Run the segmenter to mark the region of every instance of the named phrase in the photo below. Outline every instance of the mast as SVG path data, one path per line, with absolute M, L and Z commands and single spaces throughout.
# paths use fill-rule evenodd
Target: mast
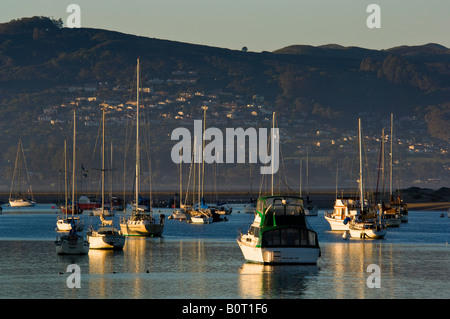
M 64 142 L 64 164 L 65 168 L 64 170 L 65 176 L 64 180 L 65 196 L 65 216 L 67 220 L 67 217 L 68 201 L 67 184 L 67 158 L 66 154 L 67 152 L 66 139 Z
M 102 194 L 101 211 L 102 216 L 104 212 L 104 194 L 105 174 L 105 128 L 105 111 L 103 108 L 102 119 L 102 183 Z
M 135 195 L 136 211 L 138 207 L 139 185 L 140 166 L 139 147 L 139 72 L 140 62 L 138 57 L 137 62 L 137 93 L 136 91 L 137 97 L 137 101 L 136 122 L 136 165 L 135 172 L 136 170 L 135 183 Z
M 359 153 L 360 165 L 359 182 L 360 192 L 360 196 L 361 214 L 363 211 L 364 207 L 364 203 L 363 184 L 363 177 L 362 170 L 363 172 L 362 165 L 362 147 L 361 142 L 362 144 L 361 131 L 361 120 L 359 117 L 358 121 L 359 137 Z
M 273 159 L 272 157 L 272 161 L 271 170 L 272 168 L 271 175 L 271 194 L 273 197 L 273 193 L 274 175 L 274 168 Z M 274 128 L 275 116 L 275 112 L 273 112 L 273 115 L 272 134 L 275 134 Z M 274 146 L 272 142 L 271 144 L 272 153 L 274 153 L 273 150 Z M 271 137 L 271 142 L 272 140 L 272 135 Z
M 73 143 L 73 157 L 72 180 L 72 218 L 74 214 L 74 208 L 75 208 L 74 204 L 75 200 L 75 172 L 76 166 L 75 168 L 76 149 L 76 112 L 74 108 L 73 117 L 74 124 Z
M 202 199 L 204 196 L 204 174 L 205 176 L 204 169 L 204 154 L 203 154 L 205 146 L 205 138 L 204 138 L 206 122 L 206 113 L 207 107 L 205 106 L 203 106 L 204 112 L 203 128 L 202 143 L 202 149 L 200 155 L 201 153 L 202 159 L 202 176 L 201 195 Z
M 300 159 L 300 175 L 299 173 L 300 177 L 299 175 L 300 182 L 299 189 L 299 197 L 302 197 L 302 159 Z
M 181 211 L 182 206 L 181 202 L 182 198 L 182 153 L 183 153 L 181 148 L 179 152 L 180 158 L 180 183 L 179 188 L 180 186 L 179 201 L 179 205 Z
M 390 201 L 392 198 L 392 191 L 393 173 L 393 113 L 391 113 L 391 124 L 390 143 Z

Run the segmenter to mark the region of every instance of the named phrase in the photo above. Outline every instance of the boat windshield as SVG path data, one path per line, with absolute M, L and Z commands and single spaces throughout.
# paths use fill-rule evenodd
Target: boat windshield
M 277 215 L 281 214 L 298 215 L 304 212 L 303 209 L 303 199 L 294 197 L 270 197 L 258 201 L 256 210 L 264 214 L 267 214 L 267 209 L 273 212 L 274 210 Z

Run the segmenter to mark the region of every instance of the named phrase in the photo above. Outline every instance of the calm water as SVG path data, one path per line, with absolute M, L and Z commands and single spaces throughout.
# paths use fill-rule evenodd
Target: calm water
M 343 240 L 340 233 L 331 232 L 328 224 L 323 217 L 323 211 L 319 211 L 319 216 L 307 218 L 318 234 L 322 253 L 317 266 L 268 266 L 245 263 L 235 239 L 239 229 L 247 231 L 254 216 L 250 214 L 236 213 L 243 208 L 235 207 L 233 213 L 228 217 L 229 221 L 205 225 L 194 225 L 167 219 L 163 238 L 127 238 L 124 250 L 119 252 L 91 250 L 87 256 L 58 256 L 55 252 L 54 242 L 56 235 L 55 229 L 57 216 L 53 214 L 0 215 L 0 298 L 101 298 L 204 299 L 318 298 L 450 298 L 450 218 L 440 218 L 441 212 L 410 211 L 409 223 L 390 229 L 385 239 L 377 241 L 363 240 Z M 68 264 L 77 264 L 81 271 L 81 288 L 68 288 L 66 282 L 70 274 L 66 271 Z M 380 288 L 369 288 L 367 282 L 372 273 L 366 270 L 371 263 L 380 266 Z M 98 224 L 98 218 L 83 216 L 87 224 Z M 160 209 L 167 217 L 171 210 Z

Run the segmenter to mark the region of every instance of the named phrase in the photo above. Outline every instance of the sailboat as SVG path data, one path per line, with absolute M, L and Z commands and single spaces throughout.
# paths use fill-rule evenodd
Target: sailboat
M 403 201 L 399 195 L 398 195 L 396 200 L 394 200 L 393 193 L 393 189 L 392 185 L 393 179 L 393 172 L 392 174 L 393 167 L 392 163 L 393 159 L 393 115 L 391 112 L 391 132 L 390 141 L 391 139 L 390 148 L 390 202 L 389 204 L 391 209 L 395 209 L 396 213 L 400 215 L 401 224 L 402 223 L 407 223 L 408 221 L 408 208 L 407 204 Z
M 74 123 L 73 146 L 73 155 L 72 188 L 72 214 L 71 227 L 68 234 L 59 235 L 55 241 L 56 253 L 59 254 L 87 254 L 89 250 L 89 243 L 83 236 L 78 233 L 73 214 L 75 204 L 73 199 L 75 198 L 75 163 L 76 141 L 76 125 L 75 118 L 76 120 L 75 109 L 74 112 Z
M 20 138 L 19 141 L 16 156 L 15 165 L 11 187 L 9 199 L 9 203 L 10 207 L 28 207 L 33 206 L 36 204 L 34 200 L 28 175 L 25 157 L 21 140 Z M 21 193 L 21 167 L 20 163 L 21 153 L 22 155 L 25 168 L 27 180 L 29 185 L 29 190 L 26 192 L 31 194 L 31 198 L 27 198 L 27 196 Z M 18 175 L 18 192 L 15 198 L 11 195 L 14 187 L 14 183 L 16 174 L 16 170 Z
M 122 217 L 120 223 L 121 232 L 126 236 L 161 236 L 164 229 L 164 215 L 160 215 L 159 224 L 153 216 L 152 212 L 146 212 L 143 208 L 139 207 L 140 162 L 139 145 L 139 89 L 139 74 L 140 62 L 138 57 L 137 62 L 137 85 L 136 130 L 136 161 L 135 184 L 135 202 L 133 206 L 130 218 Z
M 102 127 L 103 134 L 102 145 L 102 186 L 101 215 L 100 213 L 101 226 L 96 231 L 92 228 L 87 234 L 87 238 L 89 242 L 91 249 L 105 249 L 122 250 L 125 244 L 125 237 L 122 232 L 113 227 L 113 220 L 107 220 L 104 218 L 106 214 L 102 213 L 106 211 L 104 203 L 105 191 L 104 189 L 105 185 L 105 117 L 105 111 L 103 108 Z
M 349 229 L 349 233 L 352 238 L 358 238 L 363 239 L 367 238 L 374 239 L 380 239 L 384 238 L 387 232 L 387 229 L 385 224 L 380 221 L 382 212 L 381 205 L 378 213 L 372 210 L 368 206 L 366 210 L 364 210 L 364 203 L 363 180 L 362 157 L 362 147 L 361 118 L 358 122 L 359 134 L 359 147 L 360 169 L 359 179 L 360 197 L 360 213 L 350 222 Z
M 61 210 L 64 214 L 64 216 L 58 218 L 56 225 L 57 225 L 56 231 L 68 232 L 75 226 L 77 231 L 82 231 L 84 228 L 84 222 L 80 220 L 79 216 L 74 216 L 72 208 L 72 213 L 70 217 L 68 214 L 68 205 L 67 182 L 67 163 L 66 156 L 67 150 L 66 145 L 66 141 L 64 141 L 64 152 L 65 178 L 64 182 L 65 194 L 65 205 Z
M 272 173 L 272 186 L 271 195 L 259 197 L 257 202 L 254 220 L 246 234 L 240 234 L 237 239 L 238 244 L 246 261 L 250 262 L 268 264 L 317 264 L 318 257 L 320 256 L 320 249 L 317 234 L 309 225 L 306 217 L 302 198 L 297 196 L 287 195 L 273 195 L 273 175 Z M 275 111 L 272 118 L 275 119 Z

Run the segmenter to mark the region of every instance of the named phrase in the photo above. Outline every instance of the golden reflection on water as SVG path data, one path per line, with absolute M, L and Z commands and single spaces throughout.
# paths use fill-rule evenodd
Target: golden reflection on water
M 319 268 L 315 265 L 266 265 L 260 264 L 244 263 L 239 271 L 239 281 L 238 285 L 240 297 L 245 298 L 257 299 L 266 298 L 292 298 L 301 297 L 306 290 L 311 276 L 314 276 Z
M 328 277 L 332 282 L 333 298 L 346 298 L 350 295 L 360 298 L 371 298 L 378 288 L 369 288 L 366 281 L 373 279 L 369 277 L 375 273 L 371 271 L 367 271 L 369 265 L 374 264 L 380 267 L 380 272 L 381 288 L 393 287 L 388 282 L 393 279 L 394 269 L 394 257 L 392 245 L 377 243 L 369 243 L 362 241 L 361 242 L 343 243 L 336 243 L 324 245 L 322 252 L 328 265 L 323 267 L 325 271 L 332 271 Z M 389 297 L 390 289 L 383 289 L 384 297 Z
M 111 288 L 122 292 L 125 296 L 155 298 L 162 290 L 168 295 L 194 295 L 200 298 L 211 296 L 211 289 L 227 290 L 229 294 L 244 298 L 258 299 L 265 298 L 302 298 L 312 296 L 316 298 L 389 298 L 394 295 L 394 275 L 396 260 L 399 254 L 390 244 L 360 241 L 326 244 L 322 245 L 322 256 L 316 265 L 265 265 L 240 262 L 241 254 L 233 245 L 227 248 L 222 244 L 206 242 L 202 240 L 171 242 L 165 243 L 164 239 L 132 237 L 128 239 L 123 251 L 94 250 L 89 251 L 89 290 L 92 297 L 101 298 L 113 295 Z M 372 272 L 367 272 L 367 267 L 372 264 L 379 265 L 381 272 L 381 289 L 367 287 L 367 281 Z

